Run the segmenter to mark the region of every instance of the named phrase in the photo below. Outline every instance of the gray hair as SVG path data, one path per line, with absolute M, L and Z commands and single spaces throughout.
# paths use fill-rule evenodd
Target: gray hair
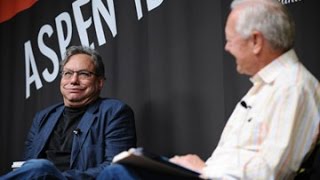
M 105 78 L 105 72 L 104 65 L 102 59 L 102 58 L 98 52 L 88 47 L 82 46 L 71 46 L 66 50 L 64 58 L 60 63 L 60 65 L 61 71 L 62 71 L 65 65 L 69 60 L 71 56 L 78 54 L 86 54 L 90 56 L 93 63 L 95 67 L 95 73 L 98 77 L 102 77 Z
M 278 0 L 234 0 L 231 4 L 231 9 L 234 9 L 240 7 L 241 9 L 239 13 L 238 20 L 236 26 L 236 31 L 241 34 L 244 38 L 248 38 L 254 30 L 261 32 L 271 45 L 273 49 L 280 49 L 285 51 L 291 49 L 294 45 L 295 31 L 295 27 L 294 22 L 291 16 L 285 6 L 281 4 Z

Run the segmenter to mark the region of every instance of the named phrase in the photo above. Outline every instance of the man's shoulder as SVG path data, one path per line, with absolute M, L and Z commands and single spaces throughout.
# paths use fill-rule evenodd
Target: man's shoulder
M 122 106 L 127 105 L 125 102 L 119 99 L 113 98 L 100 98 L 100 106 Z
M 116 98 L 105 97 L 103 98 L 99 98 L 101 102 L 101 103 L 105 104 L 103 103 L 118 104 L 125 104 L 124 101 L 121 100 Z
M 310 85 L 314 85 L 318 86 L 317 84 L 319 83 L 318 79 L 299 61 L 294 62 L 296 63 L 289 63 L 277 73 L 277 82 L 279 86 L 284 87 L 288 87 L 293 88 L 291 87 L 299 88 L 303 88 L 310 87 Z
M 128 104 L 123 101 L 119 99 L 113 98 L 101 98 L 97 101 L 100 103 L 98 103 L 100 107 L 100 109 L 104 109 L 105 110 L 110 109 L 119 110 L 124 108 L 127 109 L 131 109 L 131 108 Z
M 99 100 L 95 103 L 93 104 L 96 104 L 92 106 L 87 110 L 89 111 L 97 113 L 98 112 L 103 114 L 107 114 L 110 116 L 112 116 L 118 114 L 118 113 L 125 114 L 129 115 L 129 114 L 133 115 L 133 109 L 128 105 L 124 102 L 118 99 L 112 98 L 99 98 Z

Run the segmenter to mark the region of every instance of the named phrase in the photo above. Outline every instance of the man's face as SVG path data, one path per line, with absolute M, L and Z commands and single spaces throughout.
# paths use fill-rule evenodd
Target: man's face
M 82 107 L 88 104 L 94 100 L 99 96 L 100 91 L 102 88 L 104 83 L 103 78 L 95 76 L 95 68 L 93 62 L 90 60 L 90 56 L 86 54 L 77 54 L 70 57 L 69 61 L 64 66 L 62 71 L 62 75 L 60 85 L 60 90 L 63 96 L 65 106 L 72 107 Z
M 237 13 L 238 12 L 235 11 L 231 12 L 228 18 L 225 29 L 226 42 L 225 46 L 225 50 L 235 57 L 237 66 L 237 70 L 240 74 L 244 74 L 252 76 L 256 73 L 256 68 L 252 51 L 252 45 L 251 40 L 250 38 L 246 39 L 242 38 L 240 34 L 236 32 L 236 23 Z

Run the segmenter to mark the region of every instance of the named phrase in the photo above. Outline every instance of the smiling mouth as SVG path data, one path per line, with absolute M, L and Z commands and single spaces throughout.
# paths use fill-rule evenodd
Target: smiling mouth
M 82 89 L 65 89 L 69 92 L 74 93 L 82 92 L 84 90 Z

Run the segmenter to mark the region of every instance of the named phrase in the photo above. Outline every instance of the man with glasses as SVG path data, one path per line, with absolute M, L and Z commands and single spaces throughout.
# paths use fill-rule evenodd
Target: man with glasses
M 136 137 L 134 115 L 130 107 L 119 100 L 99 97 L 104 84 L 105 77 L 104 67 L 101 56 L 94 50 L 86 47 L 78 46 L 74 46 L 67 49 L 65 57 L 61 62 L 61 75 L 60 90 L 63 97 L 63 102 L 49 107 L 37 113 L 35 117 L 25 143 L 26 146 L 24 159 L 26 162 L 19 168 L 1 177 L 0 179 L 44 179 L 48 178 L 61 179 L 94 179 L 104 167 L 108 166 L 115 155 L 123 151 L 136 146 Z

